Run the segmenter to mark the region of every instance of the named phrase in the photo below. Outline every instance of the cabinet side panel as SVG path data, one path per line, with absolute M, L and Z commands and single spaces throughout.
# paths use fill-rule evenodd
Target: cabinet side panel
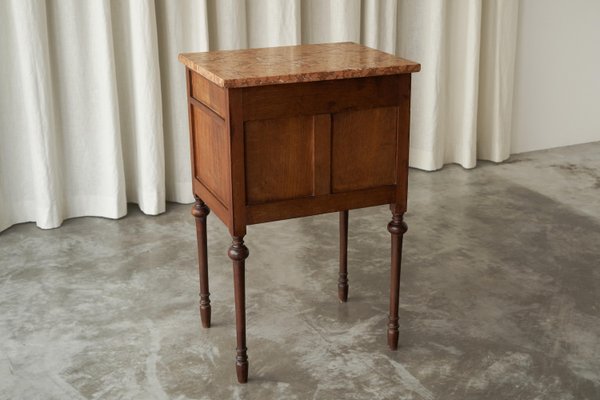
M 227 132 L 224 120 L 215 115 L 213 112 L 201 106 L 193 105 L 194 138 L 193 142 L 194 148 L 194 177 L 198 180 L 225 206 L 229 205 L 228 175 L 229 165 L 229 153 L 227 137 Z

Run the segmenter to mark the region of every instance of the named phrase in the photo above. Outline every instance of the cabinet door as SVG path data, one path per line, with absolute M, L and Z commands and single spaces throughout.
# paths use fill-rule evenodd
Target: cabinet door
M 262 120 L 245 121 L 244 129 L 246 188 L 246 204 L 257 204 L 273 201 L 315 196 L 321 190 L 328 190 L 328 182 L 324 185 L 321 181 L 323 160 L 322 153 L 327 151 L 328 143 L 323 144 L 324 138 L 326 142 L 330 134 L 329 123 L 329 115 L 314 115 Z
M 355 111 L 341 112 L 332 115 L 332 175 L 331 180 L 332 192 L 336 193 L 396 184 L 396 162 L 398 111 L 398 107 L 382 107 Z

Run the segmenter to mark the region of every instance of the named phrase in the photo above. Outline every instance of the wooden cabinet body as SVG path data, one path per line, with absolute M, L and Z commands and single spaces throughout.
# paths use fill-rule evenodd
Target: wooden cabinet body
M 406 210 L 410 93 L 410 74 L 404 74 L 278 85 L 235 88 L 221 88 L 189 68 L 187 72 L 194 191 L 228 227 L 233 236 L 243 235 L 247 225 L 271 221 L 384 204 L 393 204 L 398 213 Z

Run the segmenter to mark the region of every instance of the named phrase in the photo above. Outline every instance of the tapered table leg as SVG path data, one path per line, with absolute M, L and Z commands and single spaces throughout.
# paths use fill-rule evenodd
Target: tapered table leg
M 199 197 L 195 196 L 196 201 L 192 208 L 192 214 L 196 220 L 196 226 L 199 268 L 200 294 L 199 308 L 200 312 L 202 327 L 209 328 L 211 324 L 211 311 L 209 287 L 208 274 L 207 239 L 207 233 L 206 220 L 210 210 L 206 205 Z
M 348 211 L 339 211 L 339 224 L 340 246 L 339 267 L 338 290 L 338 297 L 341 302 L 346 302 L 348 298 L 348 287 L 347 256 L 348 234 Z
M 402 244 L 403 235 L 407 230 L 407 226 L 403 219 L 403 214 L 393 214 L 392 220 L 388 225 L 388 230 L 391 234 L 391 267 L 390 290 L 390 305 L 388 325 L 388 345 L 392 350 L 396 350 L 398 346 L 398 330 L 399 326 L 398 321 L 399 296 Z
M 243 241 L 243 237 L 233 237 L 233 243 L 229 249 L 228 254 L 233 263 L 234 287 L 235 308 L 236 318 L 237 353 L 236 358 L 236 372 L 239 383 L 246 383 L 248 378 L 248 362 L 246 342 L 246 328 L 245 305 L 245 260 L 248 256 L 249 252 Z

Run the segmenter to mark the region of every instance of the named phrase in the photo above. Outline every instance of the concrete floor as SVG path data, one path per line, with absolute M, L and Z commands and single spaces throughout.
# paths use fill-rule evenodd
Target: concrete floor
M 349 248 L 350 298 L 347 304 L 337 303 L 337 215 L 333 214 L 249 227 L 248 239 L 247 287 L 250 382 L 246 385 L 236 384 L 234 366 L 235 340 L 231 267 L 225 251 L 231 242 L 226 230 L 212 213 L 209 219 L 209 255 L 214 327 L 201 330 L 197 310 L 197 282 L 194 224 L 189 205 L 171 205 L 164 215 L 148 218 L 133 207 L 123 220 L 84 218 L 68 220 L 62 228 L 45 232 L 30 224 L 17 225 L 0 234 L 0 399 L 408 399 L 600 399 L 600 143 L 519 155 L 503 165 L 482 164 L 470 172 L 451 165 L 436 173 L 412 171 L 401 290 L 400 349 L 393 353 L 385 347 L 389 260 L 388 208 L 382 207 L 351 211 Z

